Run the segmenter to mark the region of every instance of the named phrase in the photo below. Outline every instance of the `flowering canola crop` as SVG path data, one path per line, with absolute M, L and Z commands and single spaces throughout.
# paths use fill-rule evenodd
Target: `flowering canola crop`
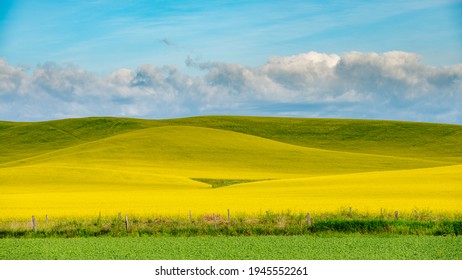
M 125 214 L 148 217 L 155 215 L 188 215 L 190 210 L 195 215 L 227 212 L 253 214 L 266 211 L 321 212 L 331 212 L 350 207 L 362 212 L 377 212 L 381 209 L 407 211 L 426 209 L 439 212 L 462 213 L 462 165 L 436 158 L 418 158 L 374 155 L 318 149 L 298 146 L 240 133 L 210 128 L 183 126 L 167 126 L 142 129 L 76 145 L 5 164 L 0 169 L 0 220 L 29 219 L 32 214 L 38 217 L 88 217 L 100 215 L 113 216 L 120 212 Z M 191 178 L 233 179 L 257 181 L 215 188 Z

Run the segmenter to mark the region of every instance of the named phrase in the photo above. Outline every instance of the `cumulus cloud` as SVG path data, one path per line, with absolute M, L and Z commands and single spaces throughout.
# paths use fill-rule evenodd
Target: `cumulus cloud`
M 10 65 L 4 60 L 0 58 L 0 96 L 13 95 L 17 94 L 21 94 L 22 90 L 23 83 L 26 79 L 26 75 L 23 68 L 18 67 L 14 67 Z
M 0 118 L 8 120 L 32 120 L 95 115 L 107 115 L 160 118 L 207 114 L 287 115 L 300 116 L 393 119 L 462 123 L 462 64 L 443 67 L 433 67 L 424 64 L 417 54 L 394 51 L 380 54 L 353 52 L 342 55 L 311 52 L 291 56 L 270 58 L 266 64 L 256 67 L 219 62 L 204 62 L 187 58 L 185 66 L 197 69 L 201 75 L 188 75 L 176 66 L 141 65 L 135 70 L 122 68 L 106 76 L 96 75 L 72 64 L 43 63 L 30 70 L 10 65 L 0 58 Z

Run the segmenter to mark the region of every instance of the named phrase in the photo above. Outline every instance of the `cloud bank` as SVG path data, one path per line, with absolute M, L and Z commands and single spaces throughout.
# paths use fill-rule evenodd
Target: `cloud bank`
M 164 118 L 194 115 L 224 114 L 243 115 L 282 115 L 286 116 L 391 119 L 456 123 L 462 123 L 462 64 L 443 67 L 434 67 L 423 64 L 419 56 L 412 53 L 394 51 L 380 54 L 353 52 L 342 55 L 311 52 L 291 56 L 270 58 L 266 64 L 255 67 L 211 61 L 207 62 L 186 59 L 186 65 L 201 74 L 191 75 L 174 66 L 141 65 L 136 69 L 121 68 L 108 75 L 96 75 L 73 64 L 58 64 L 50 62 L 31 68 L 9 65 L 6 60 L 0 58 L 0 119 L 21 121 L 104 115 L 151 118 Z

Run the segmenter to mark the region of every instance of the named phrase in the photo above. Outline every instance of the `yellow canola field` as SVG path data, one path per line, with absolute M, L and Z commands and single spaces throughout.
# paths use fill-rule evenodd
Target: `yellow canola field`
M 165 176 L 148 169 L 119 170 L 101 169 L 69 169 L 43 165 L 40 169 L 35 166 L 16 168 L 2 168 L 0 175 L 4 180 L 0 190 L 0 216 L 2 220 L 19 219 L 29 219 L 32 214 L 42 218 L 46 215 L 57 218 L 97 217 L 100 211 L 103 216 L 115 216 L 119 212 L 135 216 L 180 215 L 187 216 L 190 209 L 194 215 L 217 213 L 225 214 L 228 208 L 234 213 L 256 214 L 268 210 L 276 212 L 290 210 L 294 212 L 334 212 L 341 208 L 353 207 L 353 209 L 363 212 L 377 213 L 382 208 L 389 211 L 429 210 L 437 212 L 462 213 L 462 165 L 408 170 L 368 172 L 351 174 L 271 180 L 236 185 L 212 189 L 209 185 L 178 176 Z M 79 178 L 72 184 L 60 185 L 56 177 L 52 176 L 30 185 L 28 179 L 20 175 L 25 174 L 34 177 L 33 172 L 47 172 L 47 168 L 57 168 L 54 176 L 68 176 L 72 173 L 73 178 Z
M 126 214 L 144 216 L 171 215 L 187 216 L 190 210 L 196 215 L 227 212 L 253 214 L 266 211 L 325 212 L 351 207 L 359 211 L 377 213 L 381 208 L 391 211 L 411 211 L 415 209 L 428 209 L 432 211 L 457 213 L 462 212 L 462 165 L 446 166 L 452 163 L 431 160 L 334 151 L 297 146 L 250 135 L 217 129 L 183 126 L 167 126 L 142 129 L 60 149 L 35 156 L 5 162 L 0 165 L 0 220 L 30 219 L 31 214 L 42 218 L 46 215 L 57 218 L 83 217 L 114 216 L 119 212 Z M 257 182 L 234 185 L 214 189 L 207 184 L 192 180 L 193 178 L 264 180 Z

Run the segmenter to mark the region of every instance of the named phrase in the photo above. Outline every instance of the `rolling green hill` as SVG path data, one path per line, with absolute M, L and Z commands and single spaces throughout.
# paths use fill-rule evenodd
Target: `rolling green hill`
M 155 125 L 157 121 L 136 120 L 117 118 L 85 118 L 83 119 L 68 119 L 53 121 L 30 123 L 0 122 L 0 164 L 13 160 L 26 158 L 32 156 L 100 139 L 110 136 L 129 131 L 150 127 Z
M 295 145 L 306 147 L 338 151 L 396 156 L 401 157 L 430 158 L 441 159 L 448 162 L 462 163 L 462 126 L 441 124 L 388 121 L 325 119 L 279 118 L 263 117 L 233 117 L 213 116 L 163 120 L 149 120 L 101 117 L 97 118 L 69 119 L 45 122 L 27 123 L 0 122 L 0 163 L 20 159 L 117 135 L 146 128 L 170 125 L 204 127 L 237 132 Z
M 204 176 L 207 172 L 211 177 L 226 176 L 234 178 L 242 176 L 248 177 L 251 172 L 257 177 L 282 178 L 292 175 L 307 176 L 338 174 L 383 170 L 408 169 L 445 165 L 445 162 L 405 158 L 393 156 L 385 156 L 334 151 L 303 147 L 279 142 L 263 138 L 230 131 L 198 127 L 178 126 L 164 126 L 137 130 L 79 144 L 25 159 L 10 162 L 9 166 L 40 164 L 50 164 L 62 166 L 88 166 L 92 165 L 109 168 L 114 165 L 122 164 L 125 168 L 134 167 L 168 169 L 178 175 L 193 177 Z
M 174 124 L 201 126 L 234 131 L 301 146 L 340 151 L 345 151 L 386 155 L 416 157 L 421 158 L 425 157 L 448 158 L 457 162 L 462 162 L 462 126 L 456 125 L 392 121 L 333 119 L 285 118 L 261 117 L 195 117 L 167 121 Z

